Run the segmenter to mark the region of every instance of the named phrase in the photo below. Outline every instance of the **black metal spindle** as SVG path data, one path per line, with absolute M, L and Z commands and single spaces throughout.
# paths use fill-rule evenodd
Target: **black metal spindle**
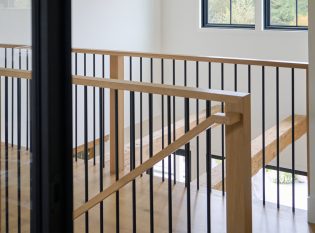
M 103 111 L 102 114 L 103 118 L 102 116 L 103 128 L 102 126 L 103 133 L 103 137 L 101 137 L 101 138 L 103 142 L 103 152 L 102 165 L 104 170 L 105 168 L 105 141 L 104 143 L 105 137 L 105 106 L 105 90 L 106 89 L 102 88 L 102 100 L 103 104 L 102 111 Z M 103 53 L 102 58 L 102 78 L 106 79 L 105 78 L 105 56 Z
M 115 122 L 115 173 L 116 181 L 120 180 L 119 179 L 119 129 L 118 131 L 119 124 L 117 120 Z M 120 212 L 119 195 L 119 191 L 117 191 L 116 194 L 116 233 L 119 233 L 120 231 Z M 118 90 L 115 90 L 115 103 L 116 101 L 115 110 L 115 119 L 118 119 L 119 115 L 118 110 Z
M 172 186 L 171 163 L 171 155 L 169 155 L 168 158 L 168 219 L 169 233 L 172 233 L 172 192 Z M 169 96 L 167 96 L 167 113 L 168 131 L 168 145 L 172 144 L 171 143 L 171 97 Z
M 26 80 L 26 150 L 30 149 L 29 148 L 29 80 Z M 27 48 L 26 53 L 26 70 L 29 70 L 29 51 Z
M 18 207 L 17 205 L 18 211 L 17 218 L 18 233 L 22 232 L 21 231 L 21 80 L 19 77 L 17 80 L 17 191 Z M 21 49 L 19 49 L 19 69 L 21 69 Z
M 277 131 L 276 129 L 277 143 L 277 148 L 276 152 L 277 158 L 276 157 L 277 169 L 277 207 L 279 210 L 280 206 L 280 148 L 279 146 L 280 140 L 279 133 L 280 135 L 279 122 L 279 83 L 279 67 L 277 67 L 276 70 L 276 122 L 277 120 L 276 125 Z
M 6 233 L 9 233 L 9 168 L 8 157 L 9 151 L 8 153 L 9 147 L 9 142 L 8 144 L 9 138 L 8 132 L 9 128 L 8 121 L 9 121 L 8 110 L 9 112 L 8 105 L 9 105 L 8 100 L 9 96 L 8 89 L 8 77 L 5 77 L 5 219 Z M 5 67 L 7 67 L 7 51 L 5 48 Z
M 185 176 L 187 191 L 187 232 L 190 233 L 191 231 L 191 213 L 190 194 L 190 143 L 186 143 L 188 144 L 185 144 Z M 190 122 L 189 117 L 189 99 L 187 98 L 185 98 L 185 132 L 188 132 L 189 130 L 189 126 Z
M 237 91 L 238 87 L 237 89 L 238 74 L 238 68 L 237 64 L 234 64 L 234 91 L 238 92 Z
M 95 167 L 96 161 L 96 130 L 96 106 L 95 97 L 96 99 L 95 92 L 95 87 L 93 87 L 93 164 Z M 93 77 L 97 76 L 96 75 L 95 60 L 95 54 L 93 54 Z
M 251 93 L 251 65 L 248 65 L 248 93 Z
M 177 97 L 173 96 L 173 141 L 177 140 L 176 139 L 176 98 Z M 174 152 L 173 159 L 173 172 L 174 184 L 176 184 L 176 152 Z M 175 87 L 176 79 L 176 62 L 173 58 L 173 84 Z
M 99 88 L 99 132 L 100 140 L 99 149 L 100 153 L 99 160 L 99 191 L 102 192 L 103 190 L 103 168 L 104 150 L 104 123 L 103 118 L 104 118 L 103 114 L 104 114 L 103 110 L 104 106 L 103 99 L 103 88 Z M 103 233 L 104 231 L 104 221 L 103 223 L 104 217 L 103 202 L 104 201 L 100 202 L 100 233 Z
M 84 86 L 84 148 L 85 174 L 85 202 L 88 202 L 88 159 L 89 155 L 88 148 L 88 91 L 87 86 Z M 88 233 L 89 231 L 89 215 L 88 210 L 85 214 L 85 232 Z M 86 54 L 84 54 L 84 76 L 86 76 Z
M 222 161 L 221 165 L 222 167 L 222 194 L 224 197 L 225 193 L 225 154 L 225 146 L 224 129 L 225 128 L 223 124 L 221 127 L 221 145 Z M 221 63 L 221 90 L 224 90 L 224 63 Z M 221 103 L 221 111 L 224 112 L 224 105 L 225 104 Z
M 199 190 L 199 134 L 196 138 L 196 162 L 197 170 L 196 168 L 197 178 L 197 190 Z M 199 88 L 199 63 L 197 60 L 196 65 L 196 87 Z M 199 99 L 196 99 L 196 123 L 198 126 L 199 122 Z
M 161 122 L 162 138 L 162 150 L 163 150 L 165 145 L 164 144 L 164 95 L 161 95 Z M 161 84 L 164 84 L 164 59 L 161 59 Z M 164 183 L 165 178 L 164 159 L 162 161 L 162 180 Z
M 12 90 L 11 95 L 11 99 L 12 103 L 11 104 L 12 108 L 11 109 L 11 145 L 13 149 L 14 143 L 14 79 L 12 76 L 11 81 L 11 83 L 12 87 L 11 85 Z M 11 61 L 11 66 L 13 70 L 14 68 L 14 48 L 12 48 Z
M 295 79 L 295 72 L 294 68 L 292 68 L 291 83 L 291 98 L 292 118 L 292 159 L 292 211 L 295 212 Z
M 130 171 L 134 169 L 135 169 L 135 94 L 134 92 L 130 92 Z M 135 233 L 137 228 L 136 223 L 136 182 L 134 179 L 132 182 L 132 216 L 133 228 L 133 232 Z M 130 57 L 130 81 L 132 81 L 132 57 Z
M 78 99 L 77 89 L 77 85 L 75 85 L 75 160 L 77 163 L 78 147 L 77 149 L 78 145 L 78 103 L 77 99 Z M 79 74 L 77 72 L 77 53 L 75 53 L 75 75 Z
M 263 182 L 263 205 L 265 205 L 266 196 L 265 193 L 265 174 L 265 159 L 266 155 L 265 150 L 265 68 L 263 65 L 262 70 L 262 164 Z
M 210 233 L 211 231 L 211 195 L 211 163 L 212 159 L 211 150 L 211 128 L 208 128 L 206 132 L 206 173 L 207 193 L 207 202 L 206 200 L 207 206 L 207 232 Z M 211 101 L 207 101 L 206 104 L 206 114 L 207 118 L 210 117 L 211 113 Z M 208 79 L 209 85 L 209 89 L 211 89 L 211 63 L 208 64 L 209 68 L 209 81 Z
M 144 93 L 140 92 L 140 164 L 142 164 L 143 160 L 143 122 L 143 107 L 142 109 L 143 101 L 143 94 Z M 140 58 L 140 80 L 141 84 L 143 80 L 143 60 L 141 56 Z M 142 173 L 141 176 L 142 178 Z
M 149 157 L 151 158 L 153 155 L 153 96 L 150 92 L 149 96 L 149 100 L 148 102 L 149 106 L 148 110 L 149 108 Z M 150 188 L 149 186 L 150 194 L 150 233 L 153 233 L 154 231 L 154 204 L 153 185 L 153 169 L 152 167 L 149 171 L 150 179 Z M 153 82 L 153 60 L 152 58 L 150 59 L 151 83 Z

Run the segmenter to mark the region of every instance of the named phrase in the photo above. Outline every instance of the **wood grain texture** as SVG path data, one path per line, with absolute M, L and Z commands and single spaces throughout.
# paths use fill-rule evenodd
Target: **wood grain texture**
M 115 94 L 115 90 L 111 88 L 110 93 L 110 169 L 111 173 L 115 173 L 115 166 L 116 144 L 116 134 L 115 127 L 117 120 L 118 122 L 118 154 L 119 160 L 118 158 L 118 163 L 119 170 L 123 170 L 124 166 L 124 121 L 125 123 L 124 116 L 124 93 L 122 90 L 118 91 L 118 102 L 116 102 Z M 124 81 L 124 58 L 120 56 L 110 56 L 110 81 Z M 118 118 L 116 120 L 115 109 L 118 104 Z
M 227 231 L 229 233 L 252 233 L 252 205 L 251 182 L 251 107 L 250 98 L 249 95 L 240 105 L 230 104 L 226 104 L 225 108 L 226 114 L 233 112 L 242 112 L 242 119 L 238 123 L 230 125 L 226 125 L 225 129 L 226 145 L 226 185 Z

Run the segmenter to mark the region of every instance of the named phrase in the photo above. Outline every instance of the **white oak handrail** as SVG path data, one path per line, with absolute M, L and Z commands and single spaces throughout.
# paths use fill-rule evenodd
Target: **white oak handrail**
M 206 56 L 197 56 L 180 54 L 152 53 L 144 52 L 128 51 L 106 50 L 99 49 L 77 48 L 73 48 L 72 51 L 76 53 L 96 54 L 100 55 L 123 56 L 127 56 L 149 58 L 179 60 L 206 62 L 233 64 L 260 66 L 278 67 L 287 68 L 308 69 L 308 62 L 296 62 L 290 61 L 270 60 L 256 59 L 244 58 L 226 57 Z M 26 45 L 20 45 L 0 44 L 0 48 L 6 48 L 27 49 L 31 49 L 31 47 Z
M 121 80 L 107 79 L 84 76 L 73 75 L 73 84 L 96 87 L 113 89 L 117 90 L 128 91 L 141 92 L 162 95 L 174 96 L 178 97 L 199 99 L 216 101 L 228 103 L 239 103 L 242 99 L 248 95 L 248 93 L 235 92 L 229 91 L 206 89 L 190 87 L 175 86 L 171 85 L 161 84 L 157 84 L 141 82 Z M 0 77 L 11 77 L 18 78 L 31 79 L 31 71 L 19 70 L 12 69 L 0 68 Z

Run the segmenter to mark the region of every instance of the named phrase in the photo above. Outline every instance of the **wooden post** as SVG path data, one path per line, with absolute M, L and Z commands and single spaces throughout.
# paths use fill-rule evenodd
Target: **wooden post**
M 118 100 L 119 116 L 117 120 L 115 117 L 115 105 L 117 104 L 115 101 L 115 90 L 110 90 L 110 172 L 115 174 L 115 121 L 118 120 L 119 124 L 119 130 L 118 128 L 119 136 L 119 169 L 122 170 L 124 169 L 124 91 L 118 91 Z M 118 56 L 110 55 L 110 79 L 124 80 L 124 56 Z
M 226 104 L 226 113 L 233 112 L 238 112 L 242 114 L 242 118 L 240 122 L 232 125 L 226 125 L 226 156 L 227 160 L 226 165 L 226 177 L 227 205 L 227 233 L 252 233 L 252 204 L 251 181 L 251 119 L 250 96 L 246 96 L 240 104 Z

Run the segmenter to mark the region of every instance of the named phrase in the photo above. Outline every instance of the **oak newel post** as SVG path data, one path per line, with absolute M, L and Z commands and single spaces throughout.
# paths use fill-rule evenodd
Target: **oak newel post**
M 238 112 L 242 114 L 241 122 L 231 125 L 226 125 L 226 155 L 227 159 L 226 166 L 226 180 L 227 202 L 227 233 L 252 233 L 252 204 L 251 181 L 251 130 L 250 95 L 244 97 L 242 102 L 235 104 L 226 104 L 226 115 L 230 112 Z
M 119 143 L 118 141 L 119 149 L 119 170 L 124 170 L 124 91 L 118 91 L 118 108 L 119 115 L 118 119 L 115 118 L 115 107 L 116 103 L 115 98 L 115 90 L 111 89 L 110 92 L 110 172 L 113 173 L 115 172 L 115 121 L 117 120 L 119 125 L 119 130 L 118 128 L 119 136 Z M 124 80 L 124 57 L 120 56 L 110 55 L 110 79 Z

